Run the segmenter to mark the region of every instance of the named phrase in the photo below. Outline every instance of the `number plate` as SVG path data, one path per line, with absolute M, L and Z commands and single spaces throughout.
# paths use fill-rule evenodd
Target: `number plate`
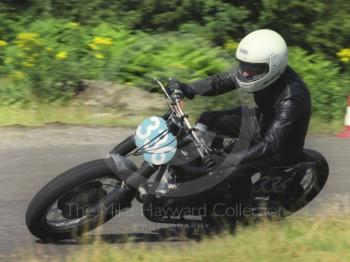
M 143 148 L 146 152 L 143 153 L 144 160 L 152 164 L 157 165 L 161 165 L 166 163 L 170 161 L 174 156 L 176 152 L 177 146 L 177 142 L 176 137 L 169 132 L 168 127 L 164 119 L 157 116 L 153 116 L 153 117 L 146 119 L 137 127 L 135 135 L 135 143 L 138 148 Z M 167 133 L 160 138 L 156 137 L 163 133 Z

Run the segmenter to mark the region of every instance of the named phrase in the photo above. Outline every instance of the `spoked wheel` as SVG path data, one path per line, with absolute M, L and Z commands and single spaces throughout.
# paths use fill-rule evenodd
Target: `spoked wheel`
M 119 181 L 114 178 L 107 178 L 101 178 L 94 181 L 90 181 L 73 189 L 53 204 L 48 210 L 44 219 L 49 230 L 57 231 L 68 230 L 73 230 L 78 227 L 84 226 L 84 224 L 91 222 L 95 219 L 91 211 L 91 207 L 97 204 L 112 190 L 120 187 Z M 113 213 L 113 210 L 109 211 Z
M 119 190 L 121 184 L 113 172 L 108 166 L 106 160 L 97 160 L 83 164 L 64 173 L 53 180 L 40 190 L 31 202 L 26 213 L 26 220 L 27 226 L 31 233 L 41 239 L 52 239 L 56 240 L 72 238 L 94 229 L 107 221 L 117 214 L 120 208 L 112 206 L 105 212 L 96 214 L 92 211 L 92 207 L 104 199 L 107 194 L 113 190 Z

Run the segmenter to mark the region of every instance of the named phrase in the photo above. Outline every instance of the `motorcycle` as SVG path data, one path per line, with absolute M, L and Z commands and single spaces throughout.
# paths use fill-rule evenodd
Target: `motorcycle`
M 33 235 L 41 239 L 57 240 L 74 238 L 94 229 L 131 207 L 132 201 L 135 199 L 142 203 L 143 213 L 148 220 L 157 223 L 192 225 L 206 224 L 210 227 L 224 224 L 234 228 L 238 222 L 245 223 L 251 218 L 283 218 L 299 210 L 315 198 L 327 181 L 329 170 L 326 159 L 319 153 L 305 148 L 297 165 L 270 167 L 248 175 L 244 168 L 233 167 L 229 169 L 207 172 L 203 167 L 202 159 L 209 153 L 214 151 L 223 155 L 234 151 L 235 145 L 239 144 L 239 139 L 226 137 L 221 148 L 212 148 L 211 143 L 216 135 L 199 124 L 192 126 L 183 110 L 183 95 L 179 90 L 170 96 L 162 83 L 155 79 L 165 94 L 165 98 L 170 110 L 163 116 L 154 116 L 143 121 L 137 128 L 135 132 L 112 149 L 105 158 L 85 163 L 71 169 L 58 176 L 41 189 L 29 204 L 26 214 L 26 223 L 29 230 Z M 138 167 L 132 159 L 132 156 L 143 156 L 144 162 Z M 243 184 L 249 185 L 251 190 L 242 190 Z

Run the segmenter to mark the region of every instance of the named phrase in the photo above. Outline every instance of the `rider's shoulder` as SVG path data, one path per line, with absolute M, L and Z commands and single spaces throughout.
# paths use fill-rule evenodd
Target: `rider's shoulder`
M 310 96 L 307 86 L 300 76 L 290 67 L 288 66 L 286 70 L 282 75 L 284 88 L 283 89 L 283 95 L 287 98 L 292 98 L 297 96 L 306 97 Z

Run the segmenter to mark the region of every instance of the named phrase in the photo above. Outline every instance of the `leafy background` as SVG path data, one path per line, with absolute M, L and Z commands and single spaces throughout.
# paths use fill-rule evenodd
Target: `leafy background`
M 290 64 L 303 78 L 311 90 L 313 102 L 313 115 L 324 121 L 343 119 L 346 98 L 350 93 L 349 67 L 350 55 L 350 1 L 336 1 L 314 0 L 302 1 L 262 0 L 258 1 L 190 0 L 167 1 L 163 0 L 93 0 L 89 1 L 41 0 L 9 0 L 0 2 L 0 104 L 4 106 L 13 106 L 20 107 L 41 103 L 65 104 L 70 102 L 81 89 L 81 80 L 112 80 L 122 84 L 136 86 L 151 92 L 157 91 L 152 80 L 154 76 L 165 78 L 170 76 L 186 81 L 202 78 L 232 68 L 234 51 L 240 39 L 253 30 L 260 28 L 270 28 L 278 31 L 285 37 L 290 47 Z M 211 99 L 207 99 L 205 103 L 200 99 L 194 102 L 200 110 L 211 108 L 225 108 L 231 107 L 236 95 L 231 94 Z

